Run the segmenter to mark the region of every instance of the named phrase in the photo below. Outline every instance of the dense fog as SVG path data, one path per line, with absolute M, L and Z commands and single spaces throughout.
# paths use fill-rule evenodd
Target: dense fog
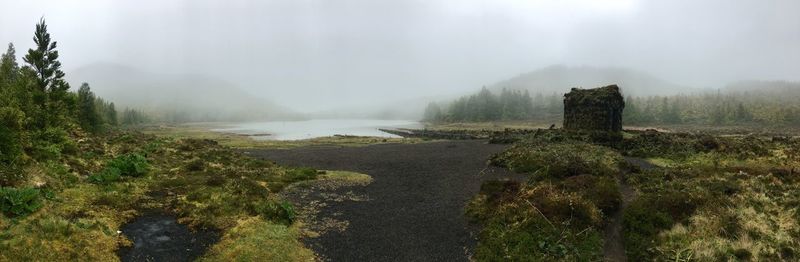
M 429 101 L 452 99 L 487 87 L 540 88 L 553 92 L 575 86 L 592 87 L 613 82 L 642 95 L 671 94 L 699 89 L 719 88 L 741 80 L 800 80 L 800 0 L 691 1 L 583 0 L 516 0 L 374 1 L 370 0 L 212 1 L 18 1 L 0 0 L 0 44 L 14 43 L 20 55 L 33 45 L 30 34 L 41 17 L 45 18 L 62 54 L 60 59 L 73 90 L 86 81 L 98 95 L 121 104 L 144 108 L 175 106 L 216 112 L 221 119 L 230 114 L 248 113 L 259 117 L 342 116 L 406 118 L 419 113 Z M 526 78 L 532 86 L 515 87 L 513 79 Z

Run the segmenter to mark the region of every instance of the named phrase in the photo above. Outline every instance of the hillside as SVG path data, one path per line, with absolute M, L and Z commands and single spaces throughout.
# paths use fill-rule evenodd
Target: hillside
M 636 70 L 608 67 L 573 67 L 554 65 L 514 77 L 495 84 L 490 87 L 493 91 L 498 91 L 503 88 L 518 90 L 528 90 L 533 94 L 539 93 L 546 94 L 567 92 L 570 88 L 575 87 L 591 88 L 613 84 L 619 85 L 625 95 L 641 96 L 664 95 L 672 95 L 680 93 L 689 93 L 697 90 L 690 87 L 679 85 Z
M 101 97 L 116 103 L 118 108 L 132 107 L 144 110 L 161 118 L 166 121 L 232 121 L 282 119 L 297 116 L 288 110 L 280 107 L 269 101 L 255 97 L 239 89 L 235 84 L 211 77 L 200 75 L 173 75 L 150 73 L 131 67 L 115 64 L 101 63 L 82 67 L 67 74 L 68 80 L 74 88 L 85 82 L 89 83 L 93 91 Z

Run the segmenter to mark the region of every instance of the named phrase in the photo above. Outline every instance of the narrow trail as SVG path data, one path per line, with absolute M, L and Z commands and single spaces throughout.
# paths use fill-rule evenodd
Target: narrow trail
M 627 258 L 625 251 L 623 232 L 623 215 L 626 208 L 636 197 L 635 191 L 625 181 L 624 176 L 628 172 L 617 175 L 616 179 L 619 186 L 622 199 L 622 202 L 619 209 L 611 216 L 611 220 L 604 230 L 604 237 L 605 241 L 604 248 L 604 255 L 605 261 L 626 262 Z M 625 157 L 625 161 L 642 169 L 650 169 L 656 167 L 645 159 L 633 157 Z
M 310 147 L 279 150 L 249 150 L 244 152 L 249 155 L 274 161 L 282 165 L 295 166 L 308 166 L 320 169 L 354 171 L 372 176 L 374 182 L 362 187 L 343 187 L 334 194 L 363 196 L 368 201 L 348 201 L 334 202 L 321 208 L 319 215 L 333 217 L 347 225 L 344 230 L 331 230 L 313 238 L 307 238 L 303 241 L 326 261 L 468 261 L 472 250 L 477 242 L 474 232 L 476 228 L 468 223 L 464 211 L 465 203 L 480 190 L 481 181 L 505 177 L 516 178 L 520 176 L 499 168 L 487 167 L 488 156 L 506 149 L 506 145 L 488 144 L 484 141 L 452 141 L 415 144 L 389 144 L 360 147 Z

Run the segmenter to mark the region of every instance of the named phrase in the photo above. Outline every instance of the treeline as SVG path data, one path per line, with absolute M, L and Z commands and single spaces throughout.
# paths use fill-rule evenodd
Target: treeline
M 27 51 L 22 58 L 23 63 L 18 63 L 14 45 L 9 43 L 7 51 L 0 58 L 0 186 L 12 185 L 21 172 L 21 168 L 27 161 L 58 159 L 62 153 L 68 153 L 77 150 L 72 138 L 81 132 L 96 133 L 104 131 L 120 124 L 114 103 L 106 101 L 94 95 L 89 85 L 85 83 L 75 92 L 70 92 L 70 86 L 64 79 L 65 74 L 61 69 L 56 41 L 52 41 L 43 18 L 36 26 L 35 33 L 33 38 L 35 46 Z M 124 112 L 122 123 L 139 123 L 142 116 L 128 117 L 137 113 L 129 109 Z
M 725 125 L 748 124 L 793 125 L 800 125 L 800 91 L 800 84 L 787 82 L 749 82 L 748 87 L 739 86 L 735 88 L 730 87 L 720 91 L 691 95 L 680 95 L 664 97 L 626 97 L 626 106 L 623 113 L 623 123 L 634 125 L 661 124 L 702 124 Z
M 562 101 L 560 96 L 554 93 L 547 97 L 539 93 L 534 97 L 531 97 L 530 93 L 526 90 L 525 91 L 502 89 L 499 95 L 493 93 L 484 87 L 478 93 L 460 98 L 443 107 L 437 103 L 433 102 L 428 105 L 424 114 L 424 120 L 434 122 L 476 122 L 510 120 L 546 119 L 561 114 L 563 107 Z
M 795 126 L 800 125 L 800 90 L 800 83 L 776 81 L 751 81 L 734 84 L 719 90 L 686 95 L 639 97 L 627 96 L 623 117 L 623 125 L 660 125 L 683 124 L 723 125 L 752 124 L 787 125 Z M 443 107 L 438 103 L 430 103 L 425 110 L 423 120 L 433 122 L 478 122 L 512 120 L 551 121 L 563 117 L 563 96 L 555 93 L 545 97 L 540 92 L 532 98 L 527 91 L 503 90 L 497 96 L 484 87 L 479 93 L 459 98 Z

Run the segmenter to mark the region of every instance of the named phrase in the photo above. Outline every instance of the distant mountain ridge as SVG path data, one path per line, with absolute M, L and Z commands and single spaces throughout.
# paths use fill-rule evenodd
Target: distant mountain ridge
M 643 72 L 625 68 L 615 67 L 600 67 L 582 66 L 574 67 L 559 65 L 554 65 L 514 77 L 489 86 L 491 90 L 498 91 L 504 88 L 515 90 L 527 90 L 533 94 L 539 93 L 546 94 L 556 93 L 560 94 L 568 92 L 572 87 L 592 88 L 615 84 L 619 85 L 624 95 L 640 96 L 671 95 L 694 92 L 699 90 L 667 81 Z
M 151 73 L 127 66 L 107 63 L 99 63 L 83 67 L 68 73 L 67 78 L 73 86 L 77 86 L 86 81 L 97 95 L 116 104 L 119 111 L 124 107 L 130 107 L 157 114 L 169 121 L 230 121 L 263 120 L 293 118 L 298 115 L 269 101 L 257 98 L 239 89 L 235 84 L 216 78 L 200 75 L 174 75 Z

